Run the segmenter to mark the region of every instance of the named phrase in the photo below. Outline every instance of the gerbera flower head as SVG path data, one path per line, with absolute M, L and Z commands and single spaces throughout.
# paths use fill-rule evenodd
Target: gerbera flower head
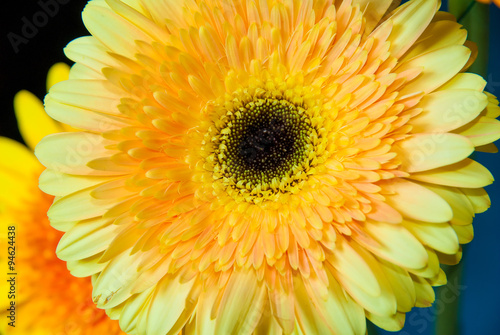
M 108 319 L 104 311 L 97 309 L 91 299 L 92 286 L 90 280 L 76 278 L 69 273 L 64 262 L 57 258 L 55 251 L 62 233 L 51 228 L 46 213 L 53 200 L 52 196 L 45 194 L 38 189 L 38 178 L 44 167 L 37 161 L 32 151 L 35 146 L 42 137 L 55 132 L 68 131 L 72 129 L 51 119 L 46 115 L 41 101 L 28 91 L 21 91 L 15 96 L 14 106 L 21 134 L 30 148 L 10 139 L 0 137 L 0 152 L 2 159 L 0 166 L 0 221 L 3 233 L 11 232 L 7 241 L 2 234 L 2 245 L 6 251 L 12 251 L 12 258 L 6 259 L 2 253 L 2 268 L 9 269 L 8 280 L 14 276 L 14 289 L 1 290 L 5 293 L 1 301 L 3 324 L 9 329 L 3 329 L 8 335 L 11 330 L 15 333 L 40 335 L 57 334 L 123 334 L 117 322 Z M 47 80 L 47 87 L 68 78 L 69 68 L 66 64 L 58 63 L 50 69 Z M 15 320 L 8 318 L 12 301 L 14 304 Z
M 471 62 L 465 31 L 449 15 L 438 12 L 438 0 L 412 0 L 385 16 L 392 1 L 236 0 L 132 1 L 89 1 L 82 16 L 92 36 L 76 39 L 64 51 L 76 63 L 68 80 L 53 87 L 44 102 L 50 116 L 84 131 L 49 135 L 37 146 L 37 156 L 48 169 L 40 177 L 40 188 L 57 197 L 48 213 L 52 226 L 66 232 L 58 246 L 58 254 L 79 276 L 93 276 L 93 301 L 119 321 L 123 331 L 141 334 L 174 334 L 181 330 L 189 334 L 365 334 L 365 316 L 384 329 L 401 329 L 405 315 L 412 307 L 430 306 L 434 299 L 432 287 L 446 282 L 440 263 L 455 264 L 461 259 L 461 244 L 472 240 L 472 217 L 490 206 L 488 196 L 482 188 L 494 180 L 486 168 L 467 157 L 475 150 L 494 151 L 493 141 L 500 137 L 498 101 L 484 93 L 485 81 L 478 75 L 463 73 Z

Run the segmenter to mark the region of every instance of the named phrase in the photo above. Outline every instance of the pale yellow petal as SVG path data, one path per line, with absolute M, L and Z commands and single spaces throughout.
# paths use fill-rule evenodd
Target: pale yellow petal
M 96 5 L 95 2 L 89 2 L 82 13 L 82 17 L 85 25 L 91 34 L 111 51 L 129 58 L 133 59 L 136 52 L 137 52 L 136 41 L 144 41 L 150 44 L 153 38 L 143 31 L 127 22 L 124 18 L 115 13 L 111 9 Z
M 120 317 L 119 323 L 122 330 L 127 333 L 134 331 L 137 326 L 138 319 L 141 314 L 144 310 L 148 308 L 148 303 L 151 298 L 153 293 L 156 287 L 154 286 L 142 292 L 132 296 L 125 302 L 123 303 L 124 305 L 119 313 Z
M 55 85 L 51 88 L 49 97 L 55 101 L 67 105 L 77 107 L 91 111 L 120 116 L 122 115 L 118 108 L 121 99 L 127 95 L 120 89 L 107 81 L 101 80 L 80 80 L 69 80 Z M 49 106 L 48 111 L 49 115 L 52 113 Z
M 404 269 L 399 266 L 392 263 L 382 258 L 378 258 L 381 267 L 385 275 L 391 286 L 397 300 L 397 310 L 401 312 L 408 312 L 414 307 L 416 298 L 415 290 L 412 279 L 407 270 Z
M 468 158 L 461 162 L 440 168 L 411 174 L 409 178 L 416 180 L 440 185 L 460 187 L 471 188 L 480 188 L 491 184 L 494 179 L 491 173 L 482 165 Z
M 432 287 L 427 280 L 419 276 L 412 275 L 414 282 L 417 300 L 416 301 L 416 307 L 430 307 L 435 299 L 435 293 Z
M 446 200 L 451 207 L 453 211 L 453 217 L 450 223 L 458 225 L 466 225 L 471 224 L 473 219 L 474 213 L 474 209 L 471 203 L 467 197 L 457 188 L 448 187 L 436 185 L 427 184 L 426 187 L 433 191 L 445 200 Z
M 393 332 L 401 330 L 403 327 L 405 322 L 405 318 L 406 314 L 399 312 L 395 314 L 390 316 L 379 316 L 371 313 L 367 313 L 367 318 L 376 325 L 381 328 L 385 330 Z
M 481 92 L 483 91 L 487 84 L 485 79 L 479 75 L 472 73 L 459 73 L 438 89 L 439 91 L 446 90 L 456 90 L 469 89 Z
M 402 60 L 407 60 L 419 55 L 445 47 L 456 45 L 463 45 L 467 37 L 467 31 L 459 24 L 453 21 L 444 20 L 431 23 L 419 38 L 402 58 Z
M 47 213 L 48 218 L 55 221 L 72 221 L 89 219 L 103 215 L 106 211 L 114 205 L 114 202 L 109 200 L 98 200 L 91 197 L 90 194 L 93 188 L 87 188 L 60 198 L 56 198 Z
M 113 224 L 113 220 L 107 219 L 103 219 L 100 217 L 98 218 L 80 222 L 68 231 L 61 239 L 57 247 L 56 252 L 59 258 L 66 261 L 73 260 L 77 260 L 87 258 L 99 253 L 105 250 L 114 237 L 124 227 Z
M 412 81 L 405 85 L 403 89 L 398 93 L 402 96 L 419 92 L 429 93 L 441 86 L 455 76 L 463 67 L 467 62 L 470 56 L 470 50 L 463 46 L 451 46 L 427 53 L 402 63 L 395 69 L 399 73 L 411 69 L 420 68 L 423 70 L 422 74 Z
M 481 213 L 487 210 L 491 205 L 491 201 L 487 192 L 482 188 L 460 188 L 461 192 L 465 194 L 471 203 L 474 209 L 475 213 Z
M 358 5 L 363 13 L 366 20 L 365 25 L 365 32 L 370 33 L 378 24 L 388 10 L 390 9 L 391 5 L 394 1 L 392 0 L 382 0 L 378 1 L 366 0 L 353 0 L 352 3 L 354 5 Z
M 95 132 L 101 132 L 101 133 L 112 130 L 129 126 L 132 122 L 125 118 L 101 113 L 84 108 L 74 106 L 59 102 L 53 99 L 51 94 L 45 100 L 45 107 L 48 115 L 54 119 L 62 123 L 70 126 Z
M 373 313 L 380 315 L 391 315 L 395 313 L 397 309 L 397 303 L 395 295 L 391 288 L 391 286 L 378 262 L 377 261 L 375 256 L 367 250 L 365 244 L 364 246 L 359 240 L 360 245 L 351 241 L 351 245 L 356 253 L 360 255 L 369 266 L 377 281 L 380 288 L 380 294 L 375 295 L 371 295 L 362 287 L 358 285 L 333 269 L 332 272 L 336 279 L 357 303 L 365 309 Z
M 363 309 L 358 304 L 354 303 L 351 297 L 345 293 L 333 277 L 329 276 L 330 285 L 328 298 L 326 300 L 310 295 L 311 293 L 306 288 L 301 277 L 294 276 L 294 290 L 296 298 L 296 314 L 298 324 L 303 334 L 336 334 L 355 335 L 364 333 L 365 323 L 360 320 L 359 316 L 363 317 Z M 333 319 L 327 313 L 336 313 Z
M 95 170 L 87 166 L 89 162 L 95 159 L 103 157 L 108 157 L 118 151 L 105 149 L 105 146 L 114 143 L 96 134 L 81 132 L 71 132 L 69 133 L 63 133 L 53 134 L 44 138 L 36 147 L 35 153 L 40 162 L 45 166 L 56 172 L 80 175 L 109 175 L 113 172 L 99 171 Z M 58 151 L 53 149 L 58 147 Z
M 56 196 L 65 196 L 83 189 L 98 185 L 111 179 L 107 176 L 86 176 L 70 175 L 47 169 L 41 173 L 39 180 L 39 187 L 44 192 Z
M 179 275 L 175 276 L 165 276 L 162 280 L 158 282 L 155 292 L 151 299 L 149 311 L 147 317 L 147 334 L 177 334 L 179 331 L 177 321 L 181 318 L 184 311 L 187 307 L 189 301 L 188 299 L 196 280 L 192 279 L 186 282 L 182 282 Z M 193 298 L 198 299 L 197 296 Z
M 377 242 L 381 246 L 372 246 L 366 245 L 364 246 L 378 256 L 405 268 L 418 269 L 425 267 L 427 263 L 427 255 L 425 250 L 421 243 L 406 229 L 400 225 L 396 225 L 380 223 L 372 223 L 366 222 L 363 228 L 371 238 Z
M 458 252 L 459 245 L 457 236 L 451 225 L 448 223 L 436 223 L 420 222 L 405 220 L 402 224 L 424 244 L 442 253 L 451 254 Z
M 452 227 L 453 229 L 456 233 L 460 244 L 464 244 L 468 243 L 473 240 L 474 234 L 473 226 L 471 223 L 470 225 L 460 226 L 453 225 Z
M 67 267 L 73 276 L 78 277 L 88 277 L 100 272 L 106 267 L 106 263 L 100 263 L 99 261 L 103 253 L 100 253 L 95 255 L 88 258 L 74 261 L 67 261 Z
M 264 298 L 267 297 L 265 288 L 262 282 L 259 283 L 253 271 L 239 270 L 241 271 L 233 271 L 224 292 L 216 320 L 215 334 L 251 333 L 257 325 L 264 310 Z
M 391 54 L 395 57 L 400 57 L 410 48 L 426 28 L 431 21 L 438 8 L 438 0 L 413 0 L 399 7 L 392 14 L 388 20 L 393 21 L 393 28 L 391 34 L 388 39 L 391 43 L 390 48 Z
M 363 258 L 351 247 L 349 242 L 344 238 L 339 236 L 336 241 L 335 250 L 331 257 L 326 256 L 328 261 L 339 273 L 358 285 L 358 286 L 367 291 L 370 295 L 375 296 L 379 295 L 381 291 L 380 286 L 370 268 Z
M 394 149 L 398 154 L 402 161 L 401 167 L 405 171 L 413 173 L 423 171 L 430 170 L 459 162 L 468 157 L 474 150 L 474 146 L 466 137 L 454 134 L 446 133 L 438 133 L 434 134 L 417 134 L 396 143 Z
M 423 97 L 416 107 L 424 110 L 409 122 L 413 126 L 412 133 L 431 132 L 443 133 L 458 128 L 468 123 L 478 116 L 488 104 L 487 96 L 480 92 L 473 90 L 449 90 L 437 91 Z
M 500 138 L 500 122 L 499 120 L 487 117 L 481 117 L 468 124 L 461 128 L 455 130 L 455 132 L 461 135 L 466 137 L 476 146 L 480 146 L 488 144 L 494 142 Z
M 437 223 L 446 222 L 452 219 L 453 213 L 449 204 L 435 193 L 431 191 L 424 186 L 405 180 L 399 180 L 384 184 L 385 189 L 394 193 L 387 196 L 387 203 L 402 213 L 406 217 L 411 219 Z M 424 212 L 422 208 L 426 209 Z

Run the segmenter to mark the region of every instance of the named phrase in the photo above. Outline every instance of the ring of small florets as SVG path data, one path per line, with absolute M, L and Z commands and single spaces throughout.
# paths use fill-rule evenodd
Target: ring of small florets
M 239 90 L 225 97 L 224 101 L 218 101 L 211 106 L 211 123 L 206 132 L 202 143 L 205 160 L 204 166 L 211 172 L 213 180 L 213 191 L 216 195 L 222 191 L 239 202 L 244 201 L 257 204 L 269 201 L 277 202 L 282 194 L 297 194 L 305 185 L 310 175 L 316 172 L 318 166 L 325 161 L 328 155 L 327 146 L 327 134 L 321 113 L 320 99 L 314 99 L 301 88 L 291 90 L 269 89 L 270 85 L 266 84 L 266 89 L 262 88 Z

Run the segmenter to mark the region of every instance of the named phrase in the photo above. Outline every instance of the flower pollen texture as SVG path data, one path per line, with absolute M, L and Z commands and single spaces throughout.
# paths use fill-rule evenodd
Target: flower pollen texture
M 36 155 L 47 168 L 40 177 L 40 189 L 56 197 L 48 213 L 52 226 L 66 232 L 56 252 L 79 276 L 92 276 L 94 302 L 131 334 L 276 334 L 366 334 L 366 318 L 389 331 L 403 328 L 405 313 L 413 308 L 430 306 L 435 298 L 432 287 L 447 282 L 439 264 L 456 264 L 462 256 L 461 245 L 473 238 L 472 221 L 475 214 L 485 211 L 491 203 L 483 188 L 494 180 L 486 168 L 468 157 L 476 150 L 494 152 L 500 129 L 498 99 L 483 91 L 487 83 L 478 75 L 465 72 L 473 60 L 464 31 L 451 15 L 438 11 L 440 4 L 437 0 L 412 0 L 392 11 L 392 1 L 346 0 L 179 0 L 92 0 L 83 11 L 83 21 L 92 36 L 77 38 L 64 51 L 74 63 L 69 80 L 53 86 L 44 102 L 49 116 L 82 131 L 56 134 L 44 138 L 36 148 Z

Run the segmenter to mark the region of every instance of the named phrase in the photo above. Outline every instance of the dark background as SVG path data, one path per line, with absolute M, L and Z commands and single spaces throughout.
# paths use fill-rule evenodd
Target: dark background
M 30 1 L 8 1 L 9 7 L 4 3 L 1 9 L 0 26 L 0 78 L 1 106 L 0 135 L 9 137 L 22 142 L 15 120 L 12 104 L 13 95 L 21 89 L 27 89 L 42 99 L 45 94 L 45 82 L 48 69 L 56 62 L 63 61 L 69 63 L 63 53 L 64 46 L 74 38 L 88 34 L 81 20 L 81 12 L 86 2 L 82 0 L 52 0 Z M 434 334 L 434 321 L 436 316 L 443 315 L 459 300 L 459 308 L 458 317 L 462 335 L 500 335 L 500 242 L 500 188 L 495 184 L 486 188 L 492 200 L 492 208 L 475 219 L 475 239 L 465 248 L 463 262 L 463 279 L 448 296 L 453 296 L 457 299 L 439 299 L 434 308 L 424 309 L 414 309 L 407 317 L 406 327 L 399 334 L 403 335 L 426 334 Z M 487 90 L 500 97 L 500 28 L 500 10 L 492 4 L 490 15 L 490 58 Z M 500 154 L 486 154 L 478 153 L 475 158 L 491 170 L 494 175 L 500 176 Z M 22 30 L 26 23 L 35 21 L 39 24 L 35 31 L 30 31 L 30 37 L 19 42 L 17 53 L 10 40 L 16 38 L 13 34 L 23 37 Z M 52 16 L 40 14 L 43 9 L 41 3 L 56 3 L 57 7 L 51 6 Z

